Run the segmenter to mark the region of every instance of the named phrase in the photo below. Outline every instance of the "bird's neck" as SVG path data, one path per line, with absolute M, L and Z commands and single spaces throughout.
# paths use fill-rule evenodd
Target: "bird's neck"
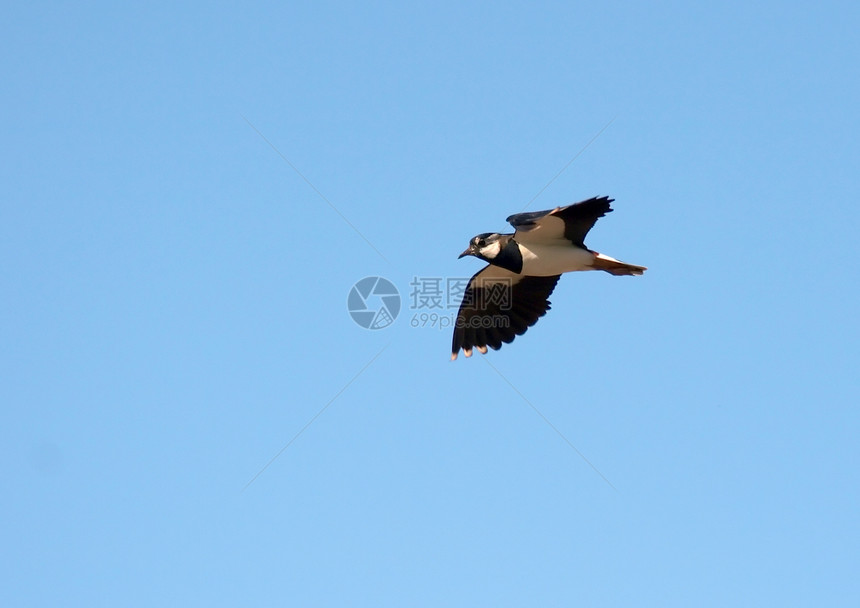
M 518 274 L 522 272 L 523 264 L 523 259 L 518 245 L 513 238 L 509 238 L 506 244 L 500 248 L 498 255 L 491 260 L 486 260 L 492 264 L 506 269 Z

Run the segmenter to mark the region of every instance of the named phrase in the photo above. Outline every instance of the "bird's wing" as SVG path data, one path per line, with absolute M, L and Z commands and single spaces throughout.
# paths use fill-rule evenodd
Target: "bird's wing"
M 561 275 L 540 277 L 519 275 L 496 266 L 488 265 L 472 277 L 467 286 L 457 316 L 453 335 L 451 360 L 456 359 L 461 348 L 469 358 L 474 348 L 485 354 L 488 346 L 498 351 L 502 344 L 512 342 L 517 335 L 521 335 L 551 308 L 548 299 Z
M 612 211 L 610 204 L 613 200 L 607 197 L 596 197 L 581 202 L 550 210 L 515 214 L 506 219 L 516 230 L 514 238 L 517 242 L 527 243 L 544 242 L 561 239 L 567 239 L 577 246 L 585 248 L 584 239 L 586 235 L 599 218 Z

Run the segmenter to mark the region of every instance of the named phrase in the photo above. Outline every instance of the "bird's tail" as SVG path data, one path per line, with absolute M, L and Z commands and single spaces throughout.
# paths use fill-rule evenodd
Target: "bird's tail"
M 642 275 L 647 268 L 622 262 L 606 255 L 595 252 L 592 267 L 596 270 L 602 270 L 607 272 L 616 276 L 637 276 Z

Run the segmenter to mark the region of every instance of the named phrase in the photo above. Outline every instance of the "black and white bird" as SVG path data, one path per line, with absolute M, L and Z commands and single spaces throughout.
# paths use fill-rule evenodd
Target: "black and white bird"
M 646 267 L 626 263 L 586 248 L 584 238 L 599 218 L 612 211 L 610 204 L 615 199 L 596 197 L 574 204 L 545 211 L 521 213 L 506 218 L 515 229 L 515 234 L 483 233 L 471 239 L 469 246 L 459 257 L 470 255 L 490 263 L 471 278 L 465 289 L 455 324 L 451 359 L 455 361 L 461 348 L 469 358 L 475 348 L 484 355 L 488 347 L 498 350 L 502 344 L 512 342 L 517 335 L 521 335 L 550 309 L 549 297 L 563 273 L 590 270 L 601 270 L 617 276 L 642 275 Z

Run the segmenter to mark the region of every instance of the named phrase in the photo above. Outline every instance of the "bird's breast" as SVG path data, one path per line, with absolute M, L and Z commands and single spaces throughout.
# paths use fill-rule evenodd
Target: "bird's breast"
M 532 276 L 553 276 L 568 272 L 591 270 L 594 257 L 593 252 L 571 245 L 568 240 L 558 244 L 531 244 L 527 245 L 519 244 L 523 260 L 522 274 Z

